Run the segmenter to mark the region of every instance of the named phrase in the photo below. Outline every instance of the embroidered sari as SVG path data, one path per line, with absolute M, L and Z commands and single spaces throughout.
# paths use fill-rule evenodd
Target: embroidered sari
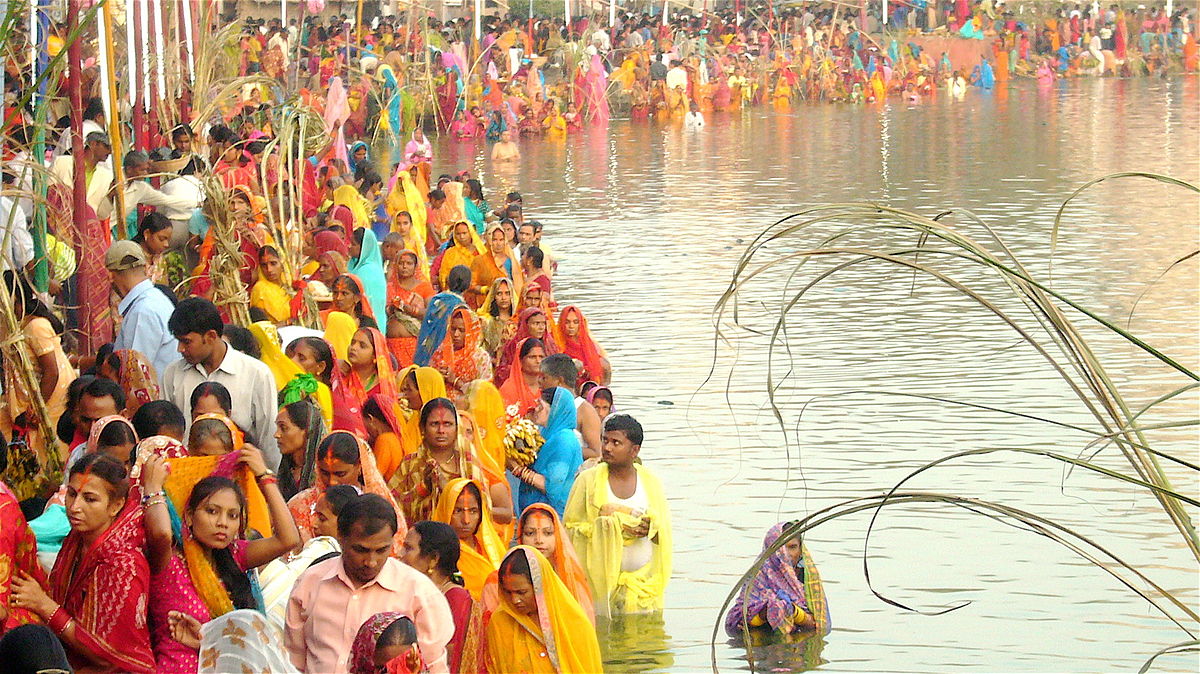
M 415 452 L 404 457 L 388 485 L 408 521 L 430 520 L 443 490 L 441 484 L 444 479 L 447 483 L 456 478 L 469 478 L 489 486 L 497 481 L 495 477 L 486 473 L 471 451 L 470 441 L 459 435 L 452 466 L 448 468 L 439 464 L 432 456 L 423 442 Z
M 74 635 L 79 647 L 67 647 L 76 668 L 91 664 L 77 649 L 83 649 L 88 657 L 103 662 L 112 670 L 126 672 L 153 672 L 155 668 L 147 621 L 147 607 L 150 573 L 143 549 L 145 538 L 138 495 L 131 492 L 115 521 L 88 546 L 74 529 L 66 538 L 47 582 L 48 593 L 75 621 Z
M 133 350 L 123 349 L 115 351 L 121 364 L 118 374 L 118 382 L 121 386 L 126 396 L 126 406 L 123 414 L 130 419 L 142 405 L 161 398 L 159 382 L 152 364 L 140 353 Z
M 400 558 L 403 548 L 404 539 L 407 534 L 406 518 L 398 507 L 391 491 L 380 473 L 371 449 L 362 438 L 355 437 L 358 447 L 363 492 L 375 494 L 385 499 L 397 512 L 398 528 L 393 540 L 392 557 Z M 300 532 L 302 541 L 306 542 L 315 536 L 316 528 L 316 504 L 329 486 L 328 481 L 321 478 L 319 473 L 315 484 L 299 493 L 287 502 L 288 508 Z M 334 433 L 346 433 L 346 431 L 334 431 Z
M 584 611 L 541 554 L 529 546 L 516 546 L 505 556 L 524 555 L 529 565 L 537 611 L 534 617 L 528 616 L 514 607 L 508 597 L 502 593 L 498 610 L 492 617 L 487 627 L 488 667 L 489 672 L 524 672 L 532 674 L 588 674 L 604 671 L 595 631 Z
M 481 496 L 481 520 L 471 541 L 460 541 L 460 556 L 458 562 L 458 569 L 463 578 L 465 587 L 476 602 L 480 599 L 482 590 L 489 576 L 497 570 L 506 550 L 505 542 L 496 530 L 492 520 L 490 500 L 486 486 L 479 481 L 463 478 L 456 478 L 449 481 L 440 496 L 432 516 L 432 520 L 449 524 L 458 499 L 468 484 L 474 483 Z
M 738 636 L 752 627 L 766 627 L 773 631 L 790 632 L 807 614 L 813 618 L 817 634 L 826 635 L 831 628 L 828 607 L 819 573 L 806 547 L 802 543 L 800 564 L 793 566 L 782 546 L 771 554 L 748 587 L 740 589 L 734 604 L 726 617 L 725 628 L 729 636 Z M 787 523 L 778 523 L 770 529 L 764 539 L 764 554 L 783 534 Z
M 456 350 L 452 338 L 446 338 L 431 359 L 431 366 L 448 374 L 446 386 L 460 393 L 464 392 L 469 384 L 477 380 L 490 380 L 492 376 L 491 358 L 480 345 L 482 338 L 480 322 L 477 316 L 464 305 L 459 305 L 451 313 L 451 323 L 455 317 L 462 317 L 465 331 L 463 347 Z
M 28 609 L 13 607 L 10 600 L 12 578 L 21 573 L 28 575 L 45 588 L 47 584 L 45 573 L 38 560 L 36 539 L 23 514 L 16 496 L 4 482 L 0 481 L 0 605 L 8 607 L 8 617 L 0 626 L 0 634 L 15 627 L 41 620 Z
M 412 618 L 400 612 L 382 612 L 374 615 L 360 626 L 352 643 L 349 670 L 350 674 L 378 674 L 378 669 L 374 662 L 375 653 L 378 640 L 385 630 L 398 620 L 402 618 Z

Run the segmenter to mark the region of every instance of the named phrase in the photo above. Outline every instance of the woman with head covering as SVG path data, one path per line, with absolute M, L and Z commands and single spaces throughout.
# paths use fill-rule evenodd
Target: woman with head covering
M 511 549 L 501 563 L 499 574 L 500 604 L 487 627 L 488 671 L 566 674 L 601 672 L 603 667 L 595 631 L 585 612 L 553 570 L 546 558 L 533 548 L 522 545 Z
M 483 246 L 474 230 L 468 222 L 458 220 L 451 228 L 452 242 L 442 255 L 438 277 L 441 288 L 448 288 L 448 278 L 451 271 L 459 265 L 472 269 L 476 259 L 483 251 Z M 479 282 L 473 281 L 470 290 L 478 286 Z
M 404 430 L 401 435 L 403 455 L 406 456 L 417 451 L 421 444 L 420 412 L 427 401 L 448 397 L 443 377 L 438 371 L 430 367 L 411 366 L 400 373 L 398 378 L 400 399 L 407 409 Z
M 322 339 L 328 344 L 337 360 L 345 361 L 347 357 L 349 345 L 351 340 L 358 329 L 358 322 L 355 317 L 341 311 L 332 311 L 324 318 L 325 324 L 325 331 Z M 337 369 L 331 369 L 327 376 L 332 384 Z
M 499 389 L 506 406 L 517 405 L 519 414 L 524 415 L 533 410 L 537 405 L 541 390 L 538 384 L 540 376 L 540 368 L 545 352 L 541 340 L 528 338 L 521 342 L 516 354 L 517 358 L 511 369 L 511 374 Z
M 484 496 L 484 490 L 479 482 L 465 478 L 455 478 L 448 482 L 442 492 L 433 513 L 432 520 L 449 524 L 455 532 L 461 547 L 458 565 L 465 586 L 474 600 L 478 601 L 488 577 L 497 569 L 506 549 L 505 543 L 494 527 L 491 516 L 489 499 Z
M 250 306 L 261 308 L 275 325 L 284 325 L 292 318 L 291 302 L 292 296 L 287 287 L 289 285 L 283 273 L 281 256 L 273 246 L 263 246 L 258 251 L 257 280 L 250 291 Z
M 413 526 L 406 539 L 403 562 L 426 575 L 443 593 L 450 607 L 455 625 L 454 636 L 447 645 L 447 663 L 451 672 L 482 672 L 486 654 L 484 639 L 485 612 L 481 603 L 472 599 L 471 595 L 463 586 L 463 580 L 459 573 L 459 563 L 462 546 L 453 528 L 444 522 L 422 521 Z
M 435 351 L 439 348 L 447 333 L 451 314 L 456 307 L 465 303 L 463 295 L 470 287 L 470 271 L 468 267 L 458 266 L 451 270 L 445 290 L 432 297 L 427 304 L 426 310 L 417 339 L 417 349 L 414 356 L 414 364 L 421 366 L 428 365 Z
M 510 375 L 515 360 L 518 356 L 517 352 L 521 343 L 528 338 L 539 340 L 542 344 L 544 355 L 549 355 L 560 352 L 553 336 L 549 319 L 544 309 L 537 307 L 530 307 L 522 310 L 518 317 L 516 331 L 512 339 L 507 342 L 501 353 L 494 380 L 498 385 L 502 385 Z
M 430 519 L 443 491 L 451 480 L 461 477 L 476 480 L 486 485 L 491 502 L 493 521 L 502 525 L 512 521 L 512 499 L 505 476 L 489 472 L 484 464 L 475 457 L 470 441 L 461 437 L 458 413 L 453 402 L 445 398 L 436 398 L 424 403 L 418 418 L 422 440 L 420 447 L 413 453 L 404 457 L 389 484 L 407 519 L 413 521 Z
M 725 627 L 729 636 L 738 636 L 753 628 L 760 628 L 785 634 L 807 631 L 815 631 L 822 636 L 830 631 L 829 612 L 820 576 L 810 554 L 799 538 L 793 536 L 770 554 L 748 587 L 739 589 L 735 602 L 726 618 Z M 764 539 L 764 554 L 775 546 L 789 523 L 778 523 L 770 529 Z
M 121 386 L 126 396 L 126 406 L 122 413 L 130 419 L 141 406 L 151 401 L 160 399 L 161 395 L 157 375 L 151 363 L 139 352 L 129 349 L 115 350 L 114 355 L 119 359 L 120 365 L 116 380 Z
M 579 467 L 582 462 L 582 448 L 578 437 L 575 433 L 577 418 L 573 395 L 564 388 L 543 389 L 533 420 L 538 424 L 545 441 L 532 465 L 528 467 L 522 467 L 510 462 L 509 469 L 521 483 L 517 496 L 518 507 L 522 510 L 535 503 L 547 503 L 562 515 Z
M 248 328 L 260 347 L 260 360 L 270 368 L 279 394 L 279 404 L 286 405 L 300 401 L 310 401 L 316 405 L 327 426 L 332 424 L 333 407 L 331 390 L 328 383 L 334 365 L 330 347 L 320 337 L 302 337 L 289 344 L 290 356 L 280 349 L 278 330 L 269 322 L 256 322 Z M 302 361 L 312 372 L 301 366 Z M 318 356 L 319 350 L 326 358 Z
M 150 571 L 142 548 L 146 539 L 142 526 L 142 511 L 136 494 L 130 497 L 126 467 L 105 453 L 84 455 L 71 469 L 67 487 L 67 505 L 71 526 L 47 583 L 48 592 L 37 581 L 23 576 L 13 579 L 9 606 L 32 612 L 55 632 L 63 642 L 73 667 L 100 666 L 123 672 L 154 672 L 156 667 L 146 620 Z
M 373 315 L 377 321 L 386 316 L 387 298 L 387 284 L 380 247 L 375 234 L 370 228 L 360 228 L 353 231 L 350 249 L 351 257 L 348 267 L 349 273 L 355 275 L 361 281 Z
M 591 590 L 586 573 L 579 561 L 568 534 L 555 510 L 547 504 L 534 503 L 524 509 L 518 522 L 516 532 L 518 544 L 532 547 L 550 561 L 557 575 L 578 602 L 591 621 L 595 621 Z
M 396 509 L 399 525 L 394 540 L 392 556 L 400 556 L 407 531 L 406 520 L 379 472 L 374 457 L 365 441 L 346 431 L 334 431 L 321 442 L 317 450 L 317 478 L 313 486 L 301 492 L 288 501 L 287 506 L 299 529 L 301 539 L 306 542 L 318 533 L 318 513 L 317 504 L 330 486 L 347 484 L 359 487 L 362 491 L 375 494 L 383 498 Z
M 430 364 L 442 374 L 449 389 L 461 396 L 471 383 L 478 380 L 492 380 L 492 363 L 490 357 L 481 345 L 481 330 L 478 317 L 463 304 L 453 310 L 450 321 L 449 338 L 444 340 L 441 346 L 435 353 Z
M 259 450 L 246 445 L 237 455 L 220 460 L 216 471 L 188 488 L 186 500 L 178 511 L 185 533 L 175 537 L 165 489 L 168 476 L 167 460 L 153 456 L 143 465 L 141 475 L 146 494 L 144 507 L 147 547 L 152 589 L 149 604 L 149 617 L 154 636 L 155 658 L 159 671 L 193 671 L 198 668 L 199 644 L 181 625 L 197 626 L 235 609 L 261 609 L 261 602 L 248 571 L 282 556 L 301 542 L 273 473 L 269 471 Z M 231 476 L 238 465 L 253 477 L 266 500 L 271 526 L 256 540 L 247 540 L 247 496 Z
M 610 378 L 610 369 L 603 351 L 593 339 L 589 329 L 587 320 L 577 306 L 569 305 L 560 312 L 557 323 L 558 333 L 556 337 L 562 352 L 583 364 L 579 371 L 578 383 L 590 380 L 606 385 Z
M 134 463 L 134 450 L 138 440 L 135 429 L 130 421 L 121 415 L 109 415 L 101 418 L 93 423 L 85 448 L 85 454 L 104 453 L 119 461 L 128 468 Z
M 473 281 L 477 291 L 484 294 L 488 293 L 499 279 L 506 279 L 514 283 L 516 288 L 521 287 L 523 278 L 521 264 L 508 244 L 507 235 L 499 221 L 489 224 L 484 235 L 485 250 L 475 258 L 471 265 Z
M 615 411 L 615 407 L 613 395 L 611 389 L 605 386 L 593 386 L 584 395 L 586 401 L 591 404 L 597 413 L 597 416 L 602 420 Z
M 515 335 L 517 326 L 515 306 L 516 295 L 513 282 L 507 278 L 497 278 L 489 289 L 478 313 L 482 320 L 482 329 L 483 345 L 490 355 L 496 356 L 507 342 Z
M 421 323 L 426 313 L 427 302 L 435 293 L 433 286 L 418 276 L 419 258 L 417 253 L 407 249 L 400 252 L 389 273 L 388 293 L 389 303 L 386 329 L 389 347 L 401 366 L 412 364 L 415 355 Z
M 356 635 L 351 648 L 350 674 L 377 674 L 384 672 L 402 674 L 415 674 L 426 671 L 417 642 L 417 631 L 412 619 L 399 612 L 385 612 L 376 614 L 363 623 Z
M 279 467 L 279 487 L 286 500 L 315 484 L 317 448 L 326 435 L 326 428 L 320 409 L 309 400 L 300 400 L 281 407 L 276 419 L 277 429 L 275 436 L 282 456 Z
M 354 274 L 344 274 L 337 277 L 330 287 L 332 298 L 331 307 L 321 312 L 321 318 L 328 330 L 330 318 L 334 313 L 343 313 L 353 318 L 357 326 L 374 327 L 378 325 L 373 305 L 371 304 L 362 280 Z
M 361 409 L 370 394 L 378 393 L 390 399 L 395 399 L 397 394 L 394 371 L 391 362 L 391 357 L 382 334 L 376 328 L 360 328 L 354 335 L 347 350 L 347 358 L 335 368 L 334 384 L 332 388 L 334 407 L 334 430 L 350 430 L 361 436 L 367 433 L 362 421 Z
M 372 449 L 380 471 L 385 481 L 391 478 L 404 455 L 403 444 L 401 440 L 404 430 L 398 403 L 395 397 L 389 398 L 380 394 L 374 394 L 368 397 L 362 408 L 363 421 L 366 431 L 366 438 Z

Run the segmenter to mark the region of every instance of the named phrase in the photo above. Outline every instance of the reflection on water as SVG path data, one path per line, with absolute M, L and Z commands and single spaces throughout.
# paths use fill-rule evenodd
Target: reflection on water
M 822 636 L 811 632 L 788 635 L 779 635 L 760 629 L 751 629 L 749 646 L 741 639 L 730 639 L 727 644 L 733 649 L 743 651 L 747 668 L 755 672 L 801 672 L 816 669 L 827 662 L 821 655 L 826 642 Z
M 609 620 L 598 618 L 597 632 L 606 666 L 621 671 L 669 671 L 674 669 L 675 661 L 670 637 L 666 630 L 662 613 L 656 613 L 616 616 Z
M 1092 437 L 1028 420 L 881 394 L 895 390 L 969 401 L 1090 427 L 1096 424 L 1044 361 L 986 312 L 942 286 L 877 266 L 851 268 L 818 287 L 788 318 L 788 351 L 776 353 L 775 374 L 794 373 L 779 392 L 788 443 L 765 405 L 766 340 L 744 332 L 720 346 L 713 378 L 714 341 L 710 313 L 744 247 L 760 229 L 808 204 L 875 200 L 928 215 L 966 207 L 988 222 L 1035 274 L 1046 276 L 1051 226 L 1060 200 L 1085 181 L 1115 171 L 1148 170 L 1200 181 L 1200 79 L 1094 80 L 1042 90 L 1020 83 L 1002 96 L 971 92 L 961 103 L 945 100 L 872 108 L 828 105 L 712 117 L 702 133 L 624 122 L 554 143 L 524 144 L 521 170 L 493 176 L 483 146 L 443 141 L 436 171 L 472 166 L 481 174 L 492 201 L 517 188 L 562 262 L 554 287 L 560 304 L 578 303 L 613 361 L 616 408 L 639 417 L 647 431 L 641 457 L 662 476 L 675 526 L 674 572 L 662 620 L 652 628 L 601 630 L 611 671 L 708 671 L 717 608 L 760 549 L 768 527 L 849 498 L 878 494 L 921 464 L 960 450 L 1009 446 L 1078 453 Z M 1187 637 L 1117 582 L 1046 539 L 956 509 L 917 506 L 881 515 L 870 545 L 871 578 L 880 591 L 906 605 L 933 610 L 970 601 L 967 607 L 939 617 L 902 612 L 874 598 L 862 578 L 864 515 L 838 520 L 805 534 L 837 620 L 820 653 L 823 670 L 888 671 L 1061 671 L 1136 670 L 1151 653 Z M 1102 185 L 1070 204 L 1054 259 L 1053 287 L 1130 329 L 1194 369 L 1200 364 L 1200 266 L 1195 258 L 1156 278 L 1197 245 L 1200 198 L 1140 179 Z M 1005 454 L 953 462 L 923 475 L 909 487 L 998 501 L 1061 521 L 1138 565 L 1196 607 L 1196 566 L 1155 503 L 1140 490 L 1033 457 Z M 1074 317 L 1113 379 L 1135 409 L 1180 384 L 1179 375 Z M 741 318 L 762 329 L 781 298 L 782 281 L 741 302 Z M 1196 458 L 1200 437 L 1192 428 L 1151 433 L 1159 448 Z M 754 656 L 783 669 L 807 667 L 806 649 L 777 643 Z M 722 670 L 748 669 L 747 651 L 720 638 L 715 653 Z M 1151 415 L 1152 424 L 1196 410 L 1195 395 Z M 1160 661 L 1162 669 L 1195 670 L 1195 657 L 1177 656 Z M 1182 493 L 1200 493 L 1196 474 L 1171 474 Z M 1110 447 L 1099 459 L 1112 469 L 1129 469 Z M 963 217 L 950 221 L 982 239 L 985 235 Z

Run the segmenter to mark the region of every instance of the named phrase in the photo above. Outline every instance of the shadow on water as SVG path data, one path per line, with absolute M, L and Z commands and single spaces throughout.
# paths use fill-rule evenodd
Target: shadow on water
M 750 639 L 748 643 L 740 637 L 731 639 L 727 642 L 730 647 L 744 654 L 747 669 L 753 672 L 803 672 L 815 669 L 828 662 L 821 655 L 827 641 L 821 636 L 812 632 L 789 635 L 783 635 L 761 629 L 752 629 L 749 634 Z

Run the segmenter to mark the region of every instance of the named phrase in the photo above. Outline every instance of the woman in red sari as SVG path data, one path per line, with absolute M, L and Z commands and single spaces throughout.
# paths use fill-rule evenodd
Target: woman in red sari
M 443 593 L 450 607 L 455 626 L 454 636 L 446 647 L 448 669 L 452 672 L 482 672 L 486 674 L 484 632 L 485 617 L 482 603 L 473 600 L 469 592 L 456 579 L 461 546 L 453 527 L 441 522 L 423 521 L 414 525 L 407 533 L 402 560 L 411 567 L 428 576 Z
M 604 385 L 609 383 L 611 373 L 609 363 L 600 347 L 593 339 L 588 328 L 587 320 L 577 306 L 569 305 L 562 310 L 559 317 L 557 339 L 564 353 L 584 365 L 579 371 L 578 384 L 591 380 Z
M 517 358 L 513 363 L 511 375 L 499 389 L 506 406 L 518 405 L 519 414 L 523 415 L 535 408 L 539 399 L 541 390 L 538 384 L 541 362 L 546 355 L 541 341 L 534 338 L 523 339 L 517 348 Z
M 352 337 L 345 361 L 337 364 L 331 392 L 334 405 L 334 415 L 333 430 L 347 430 L 362 438 L 368 437 L 363 421 L 361 410 L 369 395 L 379 394 L 390 400 L 398 399 L 395 376 L 385 338 L 376 328 L 360 328 Z
M 501 351 L 498 364 L 494 374 L 494 382 L 498 386 L 502 386 L 509 377 L 520 343 L 527 338 L 534 338 L 543 342 L 544 355 L 549 355 L 560 352 L 558 346 L 552 336 L 550 323 L 544 309 L 537 307 L 530 307 L 522 310 L 518 317 L 516 332 L 512 339 L 505 345 Z
M 22 575 L 14 579 L 11 605 L 31 611 L 48 624 L 62 640 L 74 667 L 124 672 L 154 672 L 155 666 L 147 623 L 149 568 L 142 549 L 145 541 L 138 492 L 131 493 L 125 465 L 104 453 L 87 454 L 72 467 L 67 488 L 67 514 L 72 524 L 48 581 L 48 593 L 31 577 Z
M 38 621 L 30 610 L 11 606 L 9 597 L 12 579 L 23 575 L 32 578 L 43 586 L 46 580 L 44 572 L 38 561 L 36 540 L 21 510 L 16 496 L 4 482 L 0 480 L 0 634 L 17 626 Z

